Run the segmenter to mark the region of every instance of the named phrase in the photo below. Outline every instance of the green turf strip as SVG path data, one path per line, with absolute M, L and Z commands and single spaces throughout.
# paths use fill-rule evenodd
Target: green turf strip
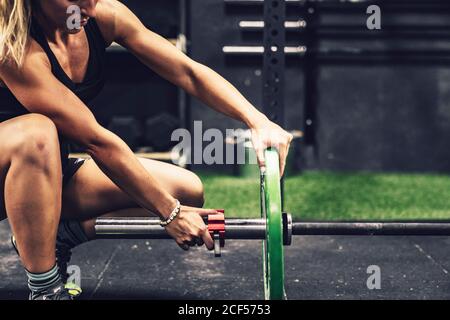
M 343 219 L 450 219 L 450 177 L 446 175 L 375 173 L 341 173 L 319 172 L 307 172 L 302 175 L 287 177 L 285 181 L 285 190 L 286 210 L 293 214 L 294 219 L 318 219 L 322 220 Z M 242 178 L 223 175 L 201 173 L 200 176 L 205 185 L 206 208 L 224 208 L 228 217 L 248 217 L 257 218 L 259 214 L 259 177 L 251 178 Z

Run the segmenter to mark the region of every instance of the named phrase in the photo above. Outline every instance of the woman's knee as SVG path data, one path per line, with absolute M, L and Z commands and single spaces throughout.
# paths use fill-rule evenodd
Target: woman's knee
M 39 166 L 45 166 L 53 162 L 52 160 L 57 160 L 60 156 L 60 152 L 58 134 L 56 127 L 52 120 L 42 115 L 36 114 L 31 114 L 25 116 L 16 118 L 16 122 L 11 122 L 11 126 L 9 126 L 9 149 L 11 152 L 11 159 L 19 159 L 33 164 Z
M 139 161 L 142 163 L 149 173 L 153 175 L 168 191 L 184 205 L 196 207 L 202 207 L 204 204 L 204 189 L 202 181 L 196 174 L 192 172 L 174 165 L 154 160 L 139 158 Z
M 199 208 L 203 207 L 205 201 L 204 194 L 204 186 L 200 178 L 193 172 L 188 172 L 186 182 L 182 191 L 183 197 L 182 195 L 183 204 Z

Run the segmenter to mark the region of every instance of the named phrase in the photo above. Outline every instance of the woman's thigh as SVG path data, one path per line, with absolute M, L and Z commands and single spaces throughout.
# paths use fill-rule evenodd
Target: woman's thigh
M 103 173 L 92 159 L 85 162 L 69 182 L 63 190 L 62 215 L 62 219 L 70 219 L 87 220 L 107 213 L 124 209 L 134 208 L 138 207 L 135 201 L 131 198 L 117 186 Z M 171 164 L 149 159 L 139 158 L 139 160 L 147 170 L 161 185 L 166 190 L 173 196 L 186 205 L 201 207 L 203 204 L 203 186 L 200 179 L 193 173 L 187 170 Z
M 52 130 L 51 120 L 41 115 L 35 114 L 27 114 L 25 115 L 19 116 L 6 120 L 0 122 L 0 221 L 6 219 L 7 216 L 5 206 L 5 182 L 11 164 L 12 158 L 17 150 L 29 141 L 33 142 L 37 135 L 44 134 L 48 130 Z

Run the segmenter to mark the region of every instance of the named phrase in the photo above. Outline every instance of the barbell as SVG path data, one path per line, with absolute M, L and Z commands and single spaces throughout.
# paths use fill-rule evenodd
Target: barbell
M 221 255 L 220 248 L 225 245 L 225 239 L 250 240 L 262 240 L 264 288 L 265 298 L 269 300 L 277 300 L 286 299 L 284 284 L 284 247 L 291 244 L 293 235 L 350 235 L 393 236 L 398 235 L 407 236 L 418 235 L 422 236 L 435 235 L 450 235 L 450 223 L 445 221 L 400 221 L 396 222 L 364 221 L 313 221 L 293 222 L 291 214 L 282 212 L 281 205 L 281 193 L 278 151 L 271 148 L 265 151 L 266 168 L 261 173 L 260 195 L 261 213 L 261 219 L 225 219 L 224 213 L 209 216 L 205 221 L 209 231 L 214 240 L 214 250 L 216 257 Z M 142 217 L 119 217 L 117 218 L 97 218 L 95 228 L 97 237 L 104 239 L 172 239 L 159 224 L 159 219 Z

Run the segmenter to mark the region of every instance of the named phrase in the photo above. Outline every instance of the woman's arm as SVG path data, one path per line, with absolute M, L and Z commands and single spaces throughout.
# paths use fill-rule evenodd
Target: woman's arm
M 24 65 L 20 68 L 10 65 L 0 65 L 0 75 L 15 96 L 28 111 L 48 116 L 55 124 L 59 133 L 83 146 L 99 167 L 111 180 L 142 207 L 159 215 L 162 219 L 166 220 L 176 205 L 176 201 L 141 164 L 125 142 L 113 133 L 99 125 L 91 112 L 78 97 L 53 76 L 47 58 L 43 52 L 31 54 L 25 58 Z M 202 238 L 205 244 L 211 251 L 215 247 L 201 216 L 218 213 L 214 210 L 202 209 L 182 206 L 179 216 L 165 229 L 183 249 L 187 248 L 184 241 L 190 241 L 195 237 Z M 30 51 L 40 51 L 37 47 Z
M 182 88 L 188 93 L 196 97 L 218 111 L 245 123 L 250 127 L 259 120 L 264 120 L 265 116 L 261 113 L 241 95 L 237 89 L 221 76 L 209 68 L 192 60 L 167 40 L 146 28 L 136 16 L 127 7 L 116 0 L 112 0 L 115 8 L 115 41 L 125 47 L 150 68 L 169 81 Z
M 257 153 L 260 165 L 264 166 L 264 149 L 270 146 L 276 146 L 280 152 L 280 168 L 283 173 L 290 142 L 293 138 L 291 134 L 285 131 L 277 125 L 267 119 L 265 115 L 259 111 L 229 82 L 217 73 L 206 66 L 196 62 L 191 59 L 175 47 L 167 40 L 147 29 L 127 7 L 115 0 L 108 0 L 112 5 L 115 17 L 114 40 L 129 50 L 146 65 L 160 75 L 183 89 L 217 111 L 243 122 L 252 130 L 252 141 Z
M 175 205 L 175 199 L 167 192 L 161 186 L 147 171 L 140 163 L 128 146 L 117 136 L 100 125 L 85 104 L 71 91 L 57 80 L 52 74 L 46 57 L 38 53 L 33 53 L 26 58 L 24 64 L 20 69 L 14 66 L 1 65 L 0 70 L 0 75 L 15 96 L 30 112 L 42 114 L 52 119 L 61 134 L 84 147 L 100 167 L 120 188 L 134 199 L 143 207 L 156 213 L 163 217 L 167 217 Z

